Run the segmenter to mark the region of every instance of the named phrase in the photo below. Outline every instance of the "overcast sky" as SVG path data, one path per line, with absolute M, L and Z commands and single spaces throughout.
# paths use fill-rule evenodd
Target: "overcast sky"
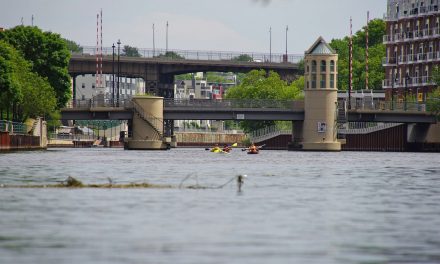
M 103 13 L 103 46 L 110 46 L 119 39 L 124 44 L 141 48 L 153 48 L 152 24 L 155 24 L 155 39 L 156 48 L 166 48 L 166 21 L 169 21 L 169 49 L 262 52 L 269 52 L 270 40 L 269 28 L 272 27 L 272 53 L 284 53 L 286 44 L 285 31 L 288 24 L 287 47 L 290 54 L 302 54 L 321 34 L 328 42 L 333 38 L 340 38 L 349 34 L 349 17 L 353 16 L 353 25 L 354 33 L 366 24 L 366 12 L 370 11 L 370 18 L 382 18 L 386 10 L 386 0 L 128 0 L 122 1 L 104 0 L 0 0 L 0 27 L 9 28 L 21 24 L 22 16 L 25 25 L 31 25 L 31 16 L 34 15 L 34 24 L 46 31 L 55 32 L 84 46 L 96 46 L 96 15 L 102 7 Z

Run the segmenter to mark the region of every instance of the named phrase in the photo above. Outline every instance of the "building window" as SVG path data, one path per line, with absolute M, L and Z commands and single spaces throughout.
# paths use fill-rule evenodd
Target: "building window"
M 312 89 L 316 89 L 316 74 L 312 74 L 312 82 L 311 87 Z
M 96 88 L 95 87 L 95 84 L 92 84 L 92 89 Z
M 325 73 L 326 71 L 326 62 L 327 61 L 323 60 L 321 61 L 321 65 L 320 69 L 321 73 Z
M 326 83 L 326 76 L 325 74 L 321 74 L 320 87 L 321 88 L 323 89 L 328 87 L 325 86 L 327 86 Z
M 82 97 L 82 100 L 85 100 L 85 95 L 82 95 L 81 99 Z
M 335 88 L 335 76 L 336 75 L 332 74 L 330 76 L 330 88 Z
M 330 71 L 331 73 L 335 72 L 335 62 L 336 61 L 332 60 L 330 62 Z
M 316 73 L 317 67 L 317 63 L 314 59 L 312 62 L 312 73 Z
M 82 83 L 82 86 L 80 87 L 85 88 L 85 83 Z

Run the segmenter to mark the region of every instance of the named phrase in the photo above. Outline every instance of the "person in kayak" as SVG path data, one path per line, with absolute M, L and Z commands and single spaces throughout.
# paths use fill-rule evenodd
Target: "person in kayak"
M 222 151 L 220 147 L 217 145 L 219 144 L 215 144 L 213 148 L 212 147 L 211 152 L 221 152 Z
M 253 142 L 249 148 L 249 152 L 258 152 L 259 150 L 259 149 Z
M 223 149 L 224 152 L 230 152 L 231 148 L 231 147 L 226 144 L 224 144 Z

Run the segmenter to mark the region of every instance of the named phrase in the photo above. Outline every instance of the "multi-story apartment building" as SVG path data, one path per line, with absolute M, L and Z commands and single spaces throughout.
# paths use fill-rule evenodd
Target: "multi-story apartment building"
M 440 64 L 440 17 L 439 4 L 440 0 L 387 0 L 387 12 L 384 18 L 386 22 L 386 34 L 384 37 L 384 43 L 386 46 L 386 58 L 382 61 L 385 68 L 385 78 L 383 86 L 389 99 L 392 95 L 399 100 L 411 95 L 418 95 L 418 100 L 422 101 L 426 100 L 426 94 L 435 86 L 432 79 L 432 73 L 433 67 Z

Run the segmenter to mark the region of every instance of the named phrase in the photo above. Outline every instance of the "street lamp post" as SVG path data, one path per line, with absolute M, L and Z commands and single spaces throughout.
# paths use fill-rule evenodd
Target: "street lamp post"
M 118 61 L 117 78 L 117 107 L 119 107 L 119 96 L 120 80 L 120 46 L 121 42 L 119 39 L 117 43 L 118 45 Z
M 112 49 L 112 104 L 114 107 L 115 103 L 115 64 L 115 45 L 113 42 Z

